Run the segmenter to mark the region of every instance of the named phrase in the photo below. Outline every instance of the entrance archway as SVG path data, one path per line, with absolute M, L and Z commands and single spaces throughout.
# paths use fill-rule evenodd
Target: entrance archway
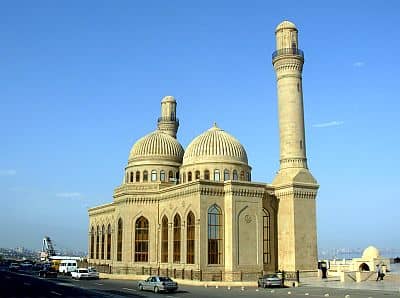
M 359 270 L 362 271 L 370 271 L 370 270 L 369 266 L 365 263 L 363 263 L 359 266 Z

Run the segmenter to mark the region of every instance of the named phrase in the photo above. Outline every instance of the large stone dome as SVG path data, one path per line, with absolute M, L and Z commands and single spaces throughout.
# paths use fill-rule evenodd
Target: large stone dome
M 248 160 L 246 152 L 244 148 L 240 142 L 230 134 L 219 128 L 214 123 L 214 126 L 197 137 L 188 145 L 183 158 L 183 166 L 202 163 L 213 162 L 217 162 L 241 164 L 248 165 Z
M 380 253 L 378 249 L 377 248 L 373 246 L 369 246 L 363 251 L 362 258 L 366 260 L 372 260 L 380 257 Z
M 133 162 L 146 160 L 148 161 L 155 160 L 153 161 L 163 160 L 175 162 L 181 164 L 184 153 L 184 150 L 180 143 L 173 137 L 159 130 L 156 130 L 138 140 L 133 146 L 130 152 L 129 159 L 129 163 Z

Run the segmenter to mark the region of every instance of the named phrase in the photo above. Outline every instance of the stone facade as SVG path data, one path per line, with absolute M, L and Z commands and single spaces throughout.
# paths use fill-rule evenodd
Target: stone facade
M 277 50 L 273 55 L 273 62 L 277 75 L 281 158 L 279 171 L 272 184 L 251 182 L 251 170 L 245 149 L 237 139 L 215 125 L 193 140 L 185 151 L 176 138 L 179 122 L 176 116 L 176 100 L 171 96 L 164 97 L 161 103 L 161 115 L 158 119 L 156 130 L 137 141 L 131 149 L 122 184 L 115 189 L 112 203 L 89 209 L 89 260 L 91 264 L 108 265 L 112 273 L 139 274 L 162 274 L 184 279 L 233 281 L 240 280 L 254 280 L 263 272 L 304 270 L 317 272 L 316 210 L 315 203 L 318 185 L 308 169 L 306 156 L 301 75 L 304 60 L 303 53 L 298 48 L 297 30 L 293 23 L 285 21 L 276 28 Z

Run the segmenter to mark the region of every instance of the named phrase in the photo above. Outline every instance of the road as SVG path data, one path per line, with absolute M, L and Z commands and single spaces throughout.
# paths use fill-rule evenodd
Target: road
M 86 297 L 90 298 L 95 297 L 116 297 L 162 297 L 166 298 L 185 297 L 222 297 L 263 297 L 267 296 L 272 298 L 283 297 L 293 298 L 294 297 L 305 297 L 322 298 L 329 297 L 352 298 L 379 298 L 400 297 L 400 293 L 365 290 L 333 289 L 309 287 L 289 288 L 267 289 L 259 289 L 252 287 L 242 289 L 241 287 L 209 287 L 205 287 L 182 285 L 176 293 L 156 294 L 152 292 L 143 292 L 138 290 L 137 285 L 137 281 L 101 279 L 99 280 L 73 280 L 69 277 L 61 277 L 44 279 L 32 274 L 16 272 L 18 273 L 4 271 L 0 271 L 0 298 L 23 297 Z

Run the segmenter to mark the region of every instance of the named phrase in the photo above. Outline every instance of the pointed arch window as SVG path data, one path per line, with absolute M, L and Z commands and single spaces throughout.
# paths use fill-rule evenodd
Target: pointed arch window
M 187 258 L 186 263 L 189 264 L 194 264 L 195 262 L 194 258 L 195 256 L 195 218 L 194 214 L 190 211 L 187 217 Z
M 101 259 L 105 259 L 105 227 L 103 224 L 101 231 Z
M 222 248 L 223 240 L 223 231 L 222 212 L 219 206 L 215 205 L 215 204 L 208 209 L 208 264 L 221 264 L 222 260 L 223 246 Z
M 152 182 L 157 181 L 157 171 L 156 170 L 152 170 L 151 173 L 151 180 Z
M 195 179 L 198 180 L 200 179 L 200 171 L 196 171 L 195 174 Z
M 161 239 L 161 262 L 163 263 L 167 263 L 168 261 L 168 220 L 166 216 L 163 216 L 162 220 Z
M 238 180 L 238 175 L 236 170 L 233 170 L 233 180 Z
M 149 223 L 147 219 L 142 216 L 136 221 L 135 226 L 135 262 L 148 262 L 149 239 Z
M 226 181 L 230 180 L 230 174 L 228 169 L 225 169 L 224 172 L 224 181 Z
M 93 259 L 94 259 L 94 245 L 95 231 L 93 226 L 92 226 L 90 234 L 90 258 Z
M 143 182 L 148 182 L 148 171 L 146 170 L 144 171 L 143 172 Z
M 108 224 L 107 231 L 107 251 L 106 255 L 108 261 L 109 260 L 111 259 L 111 226 L 112 225 Z
M 244 171 L 241 171 L 240 174 L 240 180 L 243 181 L 244 181 Z
M 210 174 L 209 170 L 205 170 L 204 173 L 204 179 L 206 180 L 210 180 Z
M 220 173 L 219 169 L 215 169 L 214 172 L 214 181 L 220 181 Z
M 169 182 L 173 181 L 174 176 L 172 171 L 169 171 L 168 176 L 168 180 Z
M 163 181 L 164 183 L 165 179 L 165 172 L 166 171 L 162 170 L 160 172 L 160 181 Z
M 270 264 L 271 262 L 271 232 L 270 217 L 270 213 L 265 209 L 263 209 L 263 263 L 266 264 Z
M 99 259 L 100 257 L 99 250 L 100 234 L 100 230 L 99 226 L 97 226 L 96 233 L 96 259 Z
M 192 172 L 188 172 L 188 182 L 191 182 L 192 180 Z
M 136 171 L 136 182 L 140 182 L 140 171 Z
M 122 261 L 122 250 L 123 232 L 123 223 L 121 217 L 118 222 L 117 242 L 117 261 Z
M 176 214 L 174 218 L 173 227 L 173 262 L 175 263 L 179 263 L 180 261 L 181 240 L 181 217 L 178 215 L 180 214 Z

